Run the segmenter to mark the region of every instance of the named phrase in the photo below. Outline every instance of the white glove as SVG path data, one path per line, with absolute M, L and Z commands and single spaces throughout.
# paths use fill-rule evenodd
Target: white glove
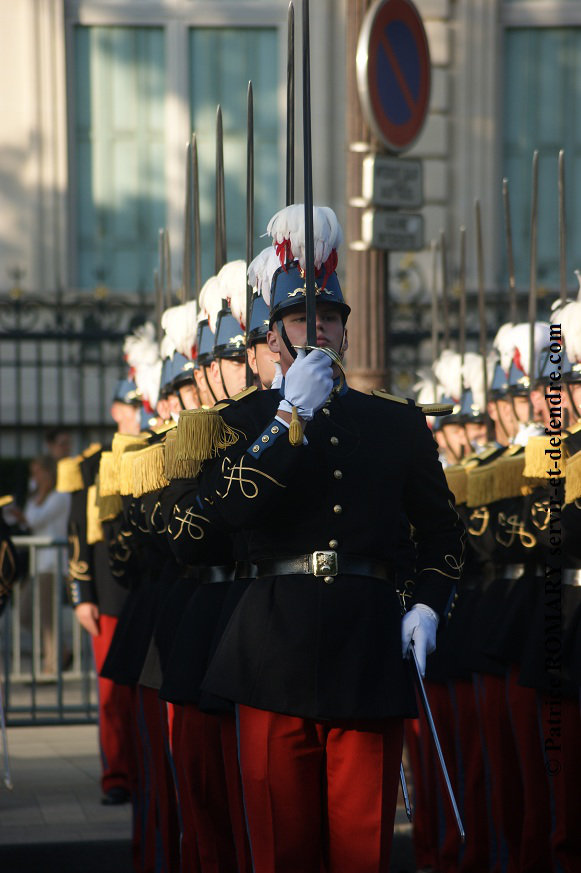
M 293 406 L 297 408 L 298 415 L 305 420 L 311 420 L 316 412 L 323 407 L 333 388 L 333 377 L 332 370 L 333 362 L 329 356 L 322 351 L 316 350 L 307 355 L 304 349 L 298 349 L 297 357 L 285 375 L 284 394 L 284 400 L 279 404 L 279 409 L 291 413 Z
M 274 362 L 275 374 L 271 386 L 271 390 L 280 388 L 283 378 L 281 367 L 279 361 Z
M 425 677 L 426 661 L 426 656 L 436 649 L 436 633 L 439 621 L 439 617 L 432 608 L 422 603 L 417 603 L 403 616 L 401 629 L 402 635 L 402 656 L 406 658 L 412 639 L 421 675 Z

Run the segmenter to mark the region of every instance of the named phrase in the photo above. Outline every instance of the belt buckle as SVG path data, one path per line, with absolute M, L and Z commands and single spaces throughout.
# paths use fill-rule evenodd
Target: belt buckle
M 338 560 L 336 551 L 316 551 L 312 553 L 312 571 L 314 576 L 336 576 L 338 573 Z

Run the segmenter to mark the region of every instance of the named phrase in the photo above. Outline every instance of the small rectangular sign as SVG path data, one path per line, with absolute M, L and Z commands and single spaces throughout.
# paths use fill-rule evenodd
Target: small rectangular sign
M 416 251 L 423 248 L 424 240 L 424 220 L 422 215 L 369 209 L 362 213 L 362 240 L 366 248 L 395 251 Z
M 402 159 L 377 154 L 365 157 L 362 166 L 362 197 L 368 204 L 390 208 L 400 208 L 415 209 L 421 207 L 423 199 L 422 176 L 422 162 L 418 160 Z

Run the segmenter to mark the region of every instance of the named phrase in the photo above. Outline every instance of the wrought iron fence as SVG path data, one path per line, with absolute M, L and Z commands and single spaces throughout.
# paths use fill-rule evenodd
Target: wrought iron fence
M 102 287 L 93 294 L 66 292 L 44 295 L 31 293 L 15 288 L 0 297 L 0 458 L 26 458 L 42 452 L 45 429 L 55 426 L 66 426 L 77 436 L 78 451 L 94 440 L 103 440 L 113 431 L 108 410 L 115 382 L 124 372 L 122 349 L 123 337 L 152 314 L 153 302 L 143 295 L 112 294 Z
M 14 536 L 13 544 L 26 552 L 25 561 L 28 567 L 27 578 L 14 587 L 10 601 L 0 621 L 0 657 L 5 715 L 8 725 L 55 724 L 96 722 L 97 712 L 96 680 L 90 643 L 86 632 L 81 629 L 65 599 L 64 578 L 66 541 L 36 536 Z M 38 554 L 47 549 L 55 550 L 57 572 L 53 574 L 38 573 Z

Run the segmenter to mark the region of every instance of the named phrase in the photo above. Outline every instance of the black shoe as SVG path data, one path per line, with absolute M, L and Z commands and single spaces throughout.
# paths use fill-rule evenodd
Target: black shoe
M 130 801 L 131 797 L 130 792 L 125 788 L 118 786 L 119 787 L 114 787 L 106 791 L 101 799 L 101 804 L 107 806 L 122 805 Z

